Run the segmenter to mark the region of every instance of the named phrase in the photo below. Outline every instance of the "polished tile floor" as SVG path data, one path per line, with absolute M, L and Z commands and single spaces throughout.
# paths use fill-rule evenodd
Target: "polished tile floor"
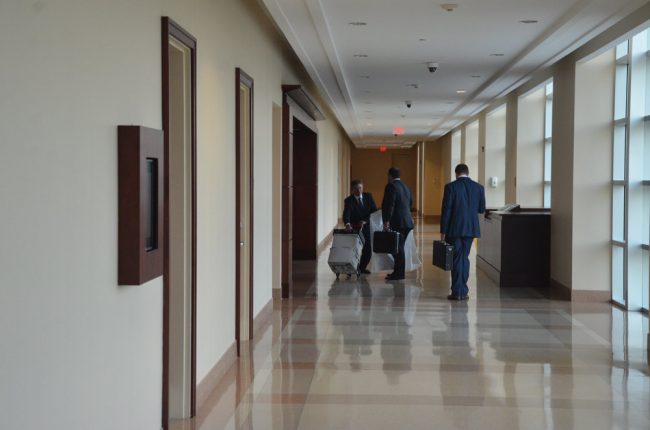
M 480 272 L 471 272 L 470 302 L 447 302 L 449 275 L 432 267 L 430 246 L 436 227 L 420 224 L 417 237 L 422 249 L 423 268 L 402 282 L 386 283 L 380 273 L 362 279 L 336 282 L 323 254 L 317 263 L 300 263 L 296 269 L 296 290 L 303 295 L 277 305 L 270 324 L 250 346 L 236 367 L 232 369 L 192 421 L 180 423 L 175 427 L 205 430 L 236 429 L 316 430 L 345 429 L 364 430 L 411 429 L 650 429 L 650 375 L 646 342 L 648 330 L 648 317 L 637 313 L 626 313 L 605 304 L 577 304 L 548 300 L 534 290 L 500 290 Z

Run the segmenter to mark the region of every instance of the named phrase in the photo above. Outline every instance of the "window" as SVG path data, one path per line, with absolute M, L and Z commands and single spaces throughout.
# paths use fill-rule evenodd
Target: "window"
M 451 181 L 455 180 L 455 174 L 454 170 L 457 165 L 461 163 L 461 132 L 460 130 L 453 133 L 451 139 L 451 164 L 450 179 Z
M 650 254 L 650 88 L 649 31 L 647 30 L 616 46 L 616 66 L 614 88 L 614 108 L 612 154 L 612 295 L 613 301 L 630 310 L 648 310 L 650 293 L 650 279 L 649 272 Z
M 485 163 L 485 183 L 486 200 L 491 207 L 500 207 L 505 205 L 505 182 L 506 160 L 506 121 L 507 107 L 504 105 L 488 113 L 486 120 Z
M 544 137 L 544 179 L 543 204 L 544 208 L 551 208 L 551 169 L 552 151 L 553 107 L 553 82 L 549 82 L 545 88 L 545 93 L 546 97 L 545 104 L 544 127 L 545 128 Z
M 467 126 L 465 130 L 465 155 L 464 159 L 465 163 L 469 168 L 470 176 L 476 180 L 478 180 L 479 150 L 479 124 L 477 120 Z
M 551 208 L 552 154 L 553 106 L 553 81 L 548 81 L 519 97 L 518 105 L 517 150 L 516 199 L 521 206 Z

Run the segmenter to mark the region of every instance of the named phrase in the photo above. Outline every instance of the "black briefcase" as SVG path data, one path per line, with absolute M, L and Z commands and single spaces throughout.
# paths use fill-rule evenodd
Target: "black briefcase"
M 373 237 L 373 252 L 378 253 L 393 254 L 397 254 L 399 251 L 399 247 L 400 233 L 395 231 L 375 231 Z
M 444 241 L 433 241 L 433 265 L 442 269 L 449 272 L 452 268 L 453 262 L 453 246 Z

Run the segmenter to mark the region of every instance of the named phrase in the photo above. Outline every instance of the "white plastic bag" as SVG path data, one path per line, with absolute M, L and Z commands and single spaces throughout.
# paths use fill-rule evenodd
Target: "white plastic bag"
M 421 261 L 415 241 L 413 231 L 407 236 L 404 248 L 405 252 L 405 271 L 408 272 L 419 269 L 421 265 Z M 392 271 L 394 267 L 394 260 L 392 255 L 388 254 L 379 254 L 373 252 L 370 264 L 371 271 L 375 272 Z M 370 215 L 370 227 L 371 245 L 375 231 L 383 231 L 382 211 L 380 210 Z

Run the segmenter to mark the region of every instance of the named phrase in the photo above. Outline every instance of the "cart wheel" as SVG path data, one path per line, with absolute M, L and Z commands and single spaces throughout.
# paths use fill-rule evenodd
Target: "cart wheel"
M 336 273 L 336 279 L 339 280 L 340 274 L 338 273 Z
M 348 280 L 352 278 L 352 275 L 350 274 L 348 274 L 347 277 Z

